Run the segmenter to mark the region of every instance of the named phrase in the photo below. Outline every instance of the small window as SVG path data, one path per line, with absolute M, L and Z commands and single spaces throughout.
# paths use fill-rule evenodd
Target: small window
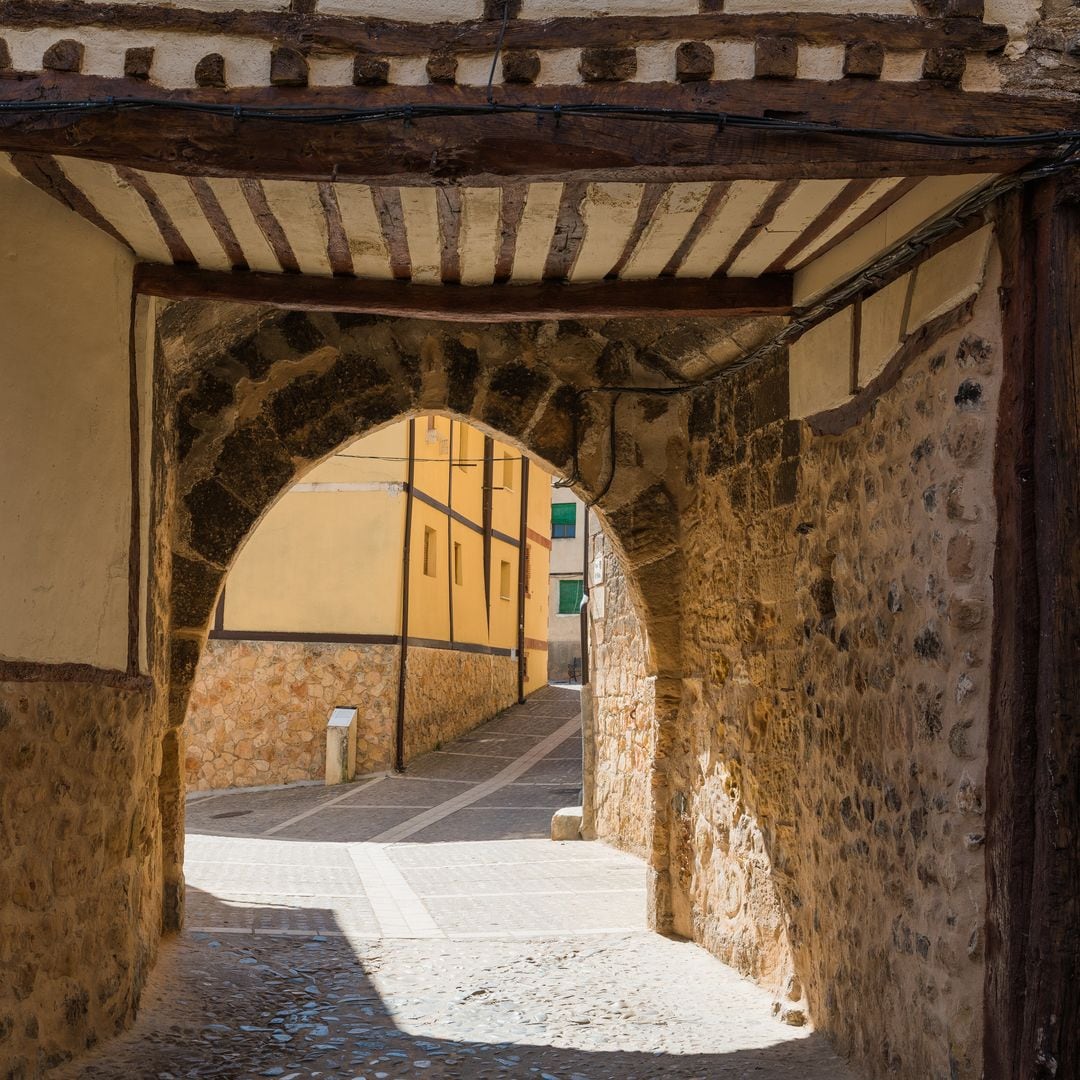
M 559 584 L 559 601 L 558 614 L 563 615 L 578 614 L 583 596 L 583 579 L 560 579 Z
M 576 534 L 576 503 L 556 503 L 551 506 L 552 514 L 552 538 L 574 538 Z
M 427 431 L 435 431 L 437 422 L 435 414 L 429 414 L 427 418 Z
M 429 527 L 425 527 L 424 532 L 424 545 L 423 554 L 425 575 L 432 577 L 436 577 L 437 565 L 436 559 L 437 549 L 436 543 L 437 537 L 436 530 Z
M 500 595 L 502 599 L 509 600 L 511 592 L 511 564 L 506 561 L 501 561 L 500 566 Z
M 509 454 L 504 454 L 502 461 L 502 487 L 506 490 L 513 490 L 514 480 L 514 460 Z
M 463 563 L 462 546 L 460 542 L 454 542 L 453 547 L 453 566 L 454 580 L 455 584 L 459 586 L 463 584 Z

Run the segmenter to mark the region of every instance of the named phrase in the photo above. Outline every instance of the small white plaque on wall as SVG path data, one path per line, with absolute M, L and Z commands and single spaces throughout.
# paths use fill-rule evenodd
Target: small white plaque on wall
M 602 584 L 604 580 L 604 563 L 603 552 L 601 551 L 594 555 L 592 562 L 590 581 L 590 585 L 594 586 Z

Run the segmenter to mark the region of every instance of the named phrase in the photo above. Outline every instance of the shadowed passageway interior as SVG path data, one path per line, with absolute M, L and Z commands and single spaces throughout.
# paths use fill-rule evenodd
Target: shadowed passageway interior
M 114 1078 L 397 1077 L 401 1076 L 610 1078 L 770 1076 L 837 1080 L 850 1075 L 820 1037 L 782 1024 L 772 1014 L 770 996 L 695 946 L 646 931 L 644 867 L 638 859 L 599 843 L 552 843 L 547 837 L 552 810 L 578 797 L 581 774 L 579 692 L 551 686 L 446 747 L 418 759 L 403 776 L 370 777 L 345 786 L 217 793 L 188 800 L 188 928 L 165 949 L 135 1028 L 61 1076 Z

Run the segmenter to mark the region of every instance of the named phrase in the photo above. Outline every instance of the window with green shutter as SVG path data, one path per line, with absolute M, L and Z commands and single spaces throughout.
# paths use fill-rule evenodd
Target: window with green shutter
M 558 614 L 575 614 L 579 613 L 583 592 L 583 579 L 561 579 L 559 583 L 559 601 Z
M 556 503 L 551 506 L 552 514 L 552 538 L 574 538 L 576 533 L 576 503 Z

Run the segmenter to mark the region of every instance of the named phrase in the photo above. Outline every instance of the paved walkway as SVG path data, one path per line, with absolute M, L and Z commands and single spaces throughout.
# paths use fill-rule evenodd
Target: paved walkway
M 416 761 L 405 774 L 330 789 L 318 786 L 194 797 L 188 802 L 187 930 L 164 946 L 135 1028 L 56 1076 L 91 1078 L 355 1078 L 442 1077 L 466 1080 L 500 1077 L 570 1080 L 745 1077 L 851 1080 L 821 1037 L 782 1025 L 771 1015 L 772 998 L 693 945 L 664 939 L 645 929 L 644 868 L 639 860 L 597 843 L 553 843 L 547 838 L 552 810 L 579 801 L 580 747 L 577 691 L 549 687 L 450 746 Z

